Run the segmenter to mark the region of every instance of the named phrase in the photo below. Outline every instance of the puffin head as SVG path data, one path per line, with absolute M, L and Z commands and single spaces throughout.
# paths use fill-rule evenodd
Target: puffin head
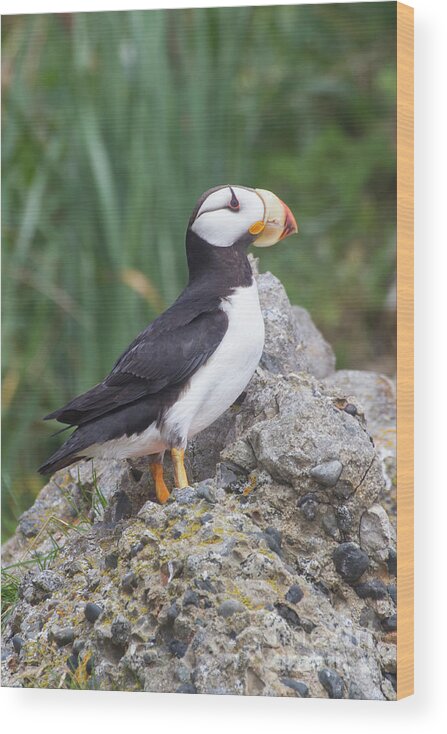
M 297 232 L 298 228 L 294 217 L 289 208 L 273 193 L 267 190 L 250 188 L 237 185 L 223 185 L 209 190 L 201 196 L 194 210 L 187 229 L 205 242 L 216 247 L 225 248 L 238 244 L 265 247 L 273 245 L 288 236 Z

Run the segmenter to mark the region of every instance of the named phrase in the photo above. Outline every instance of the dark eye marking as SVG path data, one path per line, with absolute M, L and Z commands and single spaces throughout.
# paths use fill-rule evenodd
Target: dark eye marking
M 228 208 L 234 211 L 238 211 L 240 208 L 240 204 L 235 194 L 233 189 L 229 186 L 232 196 L 232 197 L 228 206 Z

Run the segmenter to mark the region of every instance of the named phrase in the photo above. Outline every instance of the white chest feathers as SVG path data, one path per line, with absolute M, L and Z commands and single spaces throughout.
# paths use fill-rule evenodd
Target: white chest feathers
M 174 432 L 185 440 L 190 438 L 216 420 L 237 398 L 247 385 L 259 362 L 264 344 L 264 324 L 260 308 L 256 281 L 250 287 L 238 287 L 227 299 L 222 301 L 221 309 L 228 315 L 228 327 L 223 339 L 206 364 L 199 369 L 192 378 L 188 387 L 166 414 L 163 433 L 170 434 Z

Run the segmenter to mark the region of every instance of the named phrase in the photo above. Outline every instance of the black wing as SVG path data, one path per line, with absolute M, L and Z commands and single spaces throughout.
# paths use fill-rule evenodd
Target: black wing
M 193 374 L 209 359 L 220 343 L 228 327 L 228 316 L 216 305 L 211 311 L 186 313 L 180 300 L 138 336 L 116 362 L 111 372 L 103 381 L 61 408 L 46 416 L 44 420 L 53 419 L 74 426 L 80 426 L 139 400 L 164 392 L 176 391 L 186 384 Z

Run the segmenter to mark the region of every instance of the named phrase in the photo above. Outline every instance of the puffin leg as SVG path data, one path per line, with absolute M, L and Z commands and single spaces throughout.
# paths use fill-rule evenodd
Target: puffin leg
M 162 504 L 166 503 L 170 495 L 169 491 L 164 481 L 163 470 L 163 463 L 151 463 L 150 466 L 151 473 L 154 480 L 156 496 L 159 502 Z
M 175 486 L 178 488 L 184 488 L 189 486 L 189 484 L 186 472 L 184 465 L 184 458 L 185 450 L 183 449 L 171 448 L 171 455 L 174 467 L 175 481 Z

